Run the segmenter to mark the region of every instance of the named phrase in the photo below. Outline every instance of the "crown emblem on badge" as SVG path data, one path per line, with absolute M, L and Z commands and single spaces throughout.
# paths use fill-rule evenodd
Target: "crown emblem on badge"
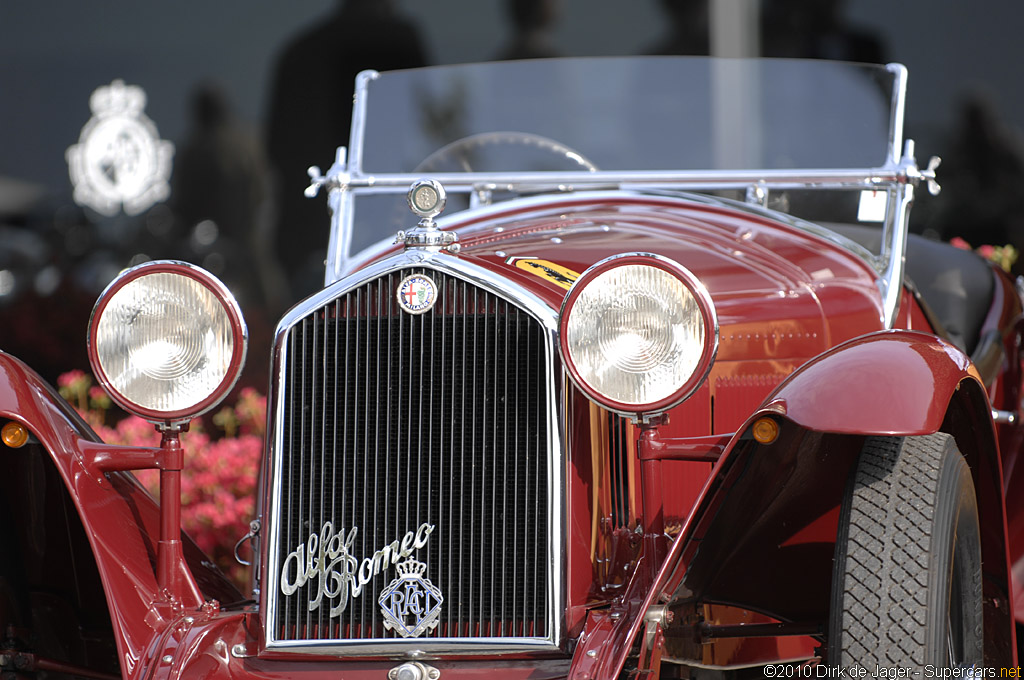
M 383 624 L 385 628 L 394 631 L 403 637 L 417 637 L 438 626 L 441 607 L 444 600 L 441 591 L 424 577 L 429 566 L 410 557 L 405 561 L 394 566 L 399 576 L 381 591 L 378 601 L 384 618 Z
M 117 113 L 137 114 L 142 112 L 145 107 L 147 98 L 141 87 L 127 85 L 121 80 L 115 80 L 108 86 L 102 86 L 96 89 L 90 97 L 90 108 L 96 116 L 111 115 Z
M 414 559 L 409 559 L 395 566 L 400 579 L 413 578 L 422 578 L 427 571 L 427 565 Z

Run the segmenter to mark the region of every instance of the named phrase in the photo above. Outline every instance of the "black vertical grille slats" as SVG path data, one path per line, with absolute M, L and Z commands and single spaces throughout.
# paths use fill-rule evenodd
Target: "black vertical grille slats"
M 549 636 L 548 537 L 548 424 L 547 363 L 544 329 L 534 318 L 502 298 L 454 276 L 432 270 L 405 269 L 366 283 L 311 313 L 291 329 L 286 350 L 280 479 L 282 486 L 278 549 L 273 566 L 279 576 L 290 555 L 330 520 L 336 533 L 357 530 L 350 554 L 360 561 L 426 523 L 435 527 L 426 544 L 412 556 L 428 565 L 425 575 L 444 596 L 438 627 L 419 638 L 542 637 Z M 397 576 L 393 565 L 376 576 L 338 617 L 329 613 L 343 598 L 324 596 L 319 607 L 309 610 L 319 590 L 314 578 L 289 594 L 278 589 L 273 624 L 278 640 L 351 640 L 394 639 L 398 635 L 384 627 L 377 596 Z M 411 315 L 398 308 L 395 291 L 402 279 L 413 272 L 429 274 L 439 288 L 438 303 L 425 314 Z M 295 558 L 288 580 L 295 581 Z
M 630 456 L 628 445 L 628 419 L 613 413 L 607 413 L 607 424 L 609 436 L 609 455 L 608 459 L 610 482 L 612 527 L 619 528 L 627 526 L 630 520 L 629 505 L 630 488 L 628 471 Z

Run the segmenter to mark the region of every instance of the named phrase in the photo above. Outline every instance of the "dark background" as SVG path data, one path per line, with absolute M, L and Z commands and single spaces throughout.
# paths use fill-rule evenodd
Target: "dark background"
M 268 83 L 275 56 L 288 40 L 329 14 L 336 4 L 330 0 L 306 0 L 290 3 L 268 0 L 211 2 L 188 0 L 157 4 L 112 0 L 102 3 L 45 0 L 30 3 L 0 2 L 0 173 L 54 186 L 67 175 L 62 153 L 77 137 L 89 114 L 87 102 L 92 90 L 117 78 L 142 86 L 149 95 L 148 113 L 165 139 L 180 140 L 186 132 L 185 101 L 193 84 L 212 77 L 222 83 L 244 120 L 260 126 L 267 109 Z M 949 0 L 849 0 L 843 12 L 850 25 L 880 37 L 890 60 L 906 64 L 911 73 L 908 118 L 922 145 L 953 126 L 959 97 L 979 89 L 989 92 L 1010 124 L 1024 127 L 1024 4 L 1013 0 L 988 0 L 979 4 Z M 640 54 L 665 31 L 665 17 L 655 0 L 563 0 L 553 27 L 554 43 L 565 55 Z M 460 63 L 491 58 L 509 34 L 503 4 L 496 0 L 403 0 L 398 9 L 418 24 L 432 63 Z
M 218 2 L 187 0 L 158 4 L 115 0 L 99 3 L 63 0 L 0 3 L 0 319 L 0 348 L 22 356 L 50 378 L 70 368 L 83 368 L 85 324 L 94 297 L 120 268 L 146 258 L 181 257 L 206 265 L 237 288 L 253 332 L 252 375 L 266 376 L 265 352 L 274 319 L 318 278 L 316 253 L 299 267 L 290 262 L 279 271 L 291 285 L 274 288 L 273 267 L 251 265 L 276 256 L 274 229 L 282 211 L 281 187 L 287 187 L 271 160 L 266 161 L 268 184 L 251 177 L 252 191 L 270 196 L 274 211 L 243 216 L 255 225 L 248 234 L 233 233 L 222 218 L 218 253 L 194 227 L 203 218 L 173 195 L 167 205 L 136 218 L 103 218 L 73 206 L 65 154 L 90 117 L 89 94 L 116 79 L 144 88 L 149 98 L 144 112 L 176 147 L 176 165 L 196 133 L 195 92 L 204 83 L 239 134 L 238 145 L 259 159 L 266 149 L 274 67 L 289 41 L 321 24 L 339 7 L 333 0 Z M 1015 242 L 1024 230 L 1024 175 L 1016 140 L 1024 124 L 1023 4 L 1013 0 L 967 3 L 950 0 L 851 0 L 839 8 L 836 35 L 878 51 L 885 60 L 901 62 L 910 69 L 907 135 L 917 140 L 919 161 L 935 153 L 947 157 L 946 178 L 953 186 L 940 202 L 922 200 L 916 209 L 916 229 L 946 238 L 957 234 L 975 243 Z M 657 50 L 669 32 L 665 0 L 562 0 L 542 31 L 544 49 L 566 56 L 639 54 Z M 505 3 L 497 0 L 400 0 L 394 8 L 418 34 L 424 59 L 434 64 L 487 60 L 509 49 L 512 32 Z M 765 50 L 834 44 L 818 40 L 822 31 L 793 20 L 790 39 L 768 29 L 760 38 Z M 803 8 L 830 4 L 822 0 L 763 0 L 761 9 L 787 7 L 798 15 Z M 308 207 L 323 218 L 312 236 L 326 245 L 327 219 L 323 197 Z M 329 166 L 334 150 L 324 147 L 302 163 Z M 255 281 L 252 270 L 271 272 L 269 280 Z M 707 52 L 706 41 L 689 51 Z

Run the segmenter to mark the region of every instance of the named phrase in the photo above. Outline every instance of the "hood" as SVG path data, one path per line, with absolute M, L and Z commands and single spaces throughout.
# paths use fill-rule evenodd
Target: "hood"
M 460 232 L 460 256 L 524 286 L 558 309 L 574 279 L 591 265 L 607 257 L 628 252 L 648 252 L 670 257 L 694 273 L 711 293 L 719 318 L 721 344 L 717 360 L 813 356 L 841 341 L 881 328 L 881 303 L 872 270 L 864 260 L 836 243 L 781 221 L 733 207 L 675 198 L 604 194 L 598 199 L 576 196 L 524 211 L 509 204 L 481 218 L 445 226 Z

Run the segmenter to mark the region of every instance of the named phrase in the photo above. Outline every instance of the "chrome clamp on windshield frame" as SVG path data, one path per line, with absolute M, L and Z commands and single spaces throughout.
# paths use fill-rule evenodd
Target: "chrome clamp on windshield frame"
M 461 247 L 458 243 L 458 236 L 455 232 L 441 231 L 434 220 L 444 209 L 446 202 L 446 193 L 440 182 L 432 179 L 420 179 L 413 183 L 407 195 L 407 200 L 411 211 L 421 218 L 416 227 L 408 231 L 398 231 L 395 244 L 404 244 L 406 249 L 413 248 L 422 248 L 435 251 L 443 250 L 453 254 L 458 253 Z
M 326 176 L 322 175 L 321 167 L 315 165 L 308 168 L 307 173 L 310 179 L 310 184 L 304 191 L 304 196 L 308 198 L 314 198 L 318 195 L 321 188 L 325 187 L 329 190 L 347 188 L 350 177 L 347 170 L 346 159 L 346 147 L 339 147 L 336 154 L 336 161 L 328 171 Z
M 349 171 L 346 147 L 337 147 L 335 161 L 325 177 L 318 166 L 310 166 L 307 171 L 310 178 L 310 184 L 303 192 L 307 198 L 315 198 L 323 187 L 328 190 L 328 205 L 331 218 L 331 227 L 325 266 L 324 287 L 328 286 L 339 278 L 348 265 L 348 253 L 351 245 L 353 216 L 351 190 L 352 175 Z
M 914 189 L 924 181 L 929 192 L 936 196 L 941 189 L 936 180 L 936 169 L 941 161 L 938 157 L 932 157 L 926 169 L 922 171 L 917 164 L 914 153 L 915 147 L 913 140 L 905 140 L 903 153 L 898 162 L 891 166 L 895 171 L 896 186 L 890 189 L 890 205 L 887 211 L 883 233 L 883 247 L 879 258 L 883 266 L 878 283 L 883 302 L 882 319 L 885 328 L 893 328 L 899 311 L 904 278 L 907 235 L 909 231 L 909 211 L 914 198 Z

